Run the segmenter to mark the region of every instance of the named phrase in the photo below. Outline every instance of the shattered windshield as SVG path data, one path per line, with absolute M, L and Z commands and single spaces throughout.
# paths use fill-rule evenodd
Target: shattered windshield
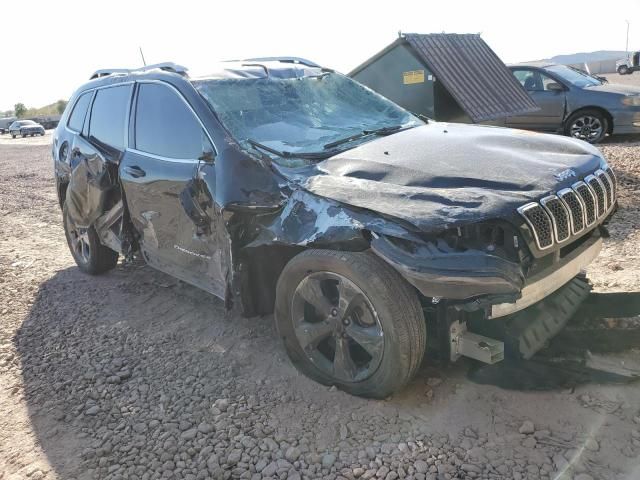
M 365 134 L 352 140 L 347 138 L 380 129 L 392 128 L 396 129 L 417 126 L 424 123 L 399 106 L 344 76 L 336 73 L 324 73 L 320 75 L 297 78 L 275 78 L 271 77 L 244 79 L 233 78 L 201 80 L 193 83 L 210 104 L 224 125 L 244 148 L 251 149 L 257 143 L 275 151 L 299 154 L 325 151 L 335 143 L 340 144 L 339 149 L 344 150 L 376 137 Z M 272 155 L 274 159 L 282 161 L 274 152 L 261 151 Z

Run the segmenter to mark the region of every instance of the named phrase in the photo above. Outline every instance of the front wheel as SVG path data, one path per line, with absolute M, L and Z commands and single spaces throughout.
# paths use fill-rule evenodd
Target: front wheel
M 628 66 L 624 65 L 620 65 L 617 70 L 618 74 L 623 75 L 625 75 L 629 73 L 629 71 Z
M 605 115 L 601 111 L 588 109 L 579 111 L 571 115 L 565 124 L 565 134 L 588 142 L 593 144 L 598 143 L 603 140 L 607 133 L 608 129 L 608 121 Z
M 63 218 L 65 234 L 70 251 L 77 265 L 83 272 L 94 275 L 103 273 L 112 269 L 117 265 L 118 257 L 118 253 L 106 247 L 100 243 L 97 233 L 93 227 L 86 228 L 77 226 L 68 214 L 66 203 L 63 208 Z
M 277 330 L 294 365 L 307 376 L 326 385 L 334 385 L 351 394 L 383 399 L 406 385 L 414 375 L 423 358 L 426 346 L 426 324 L 416 291 L 395 270 L 372 253 L 360 253 L 319 250 L 308 250 L 296 256 L 285 266 L 277 285 L 275 315 Z

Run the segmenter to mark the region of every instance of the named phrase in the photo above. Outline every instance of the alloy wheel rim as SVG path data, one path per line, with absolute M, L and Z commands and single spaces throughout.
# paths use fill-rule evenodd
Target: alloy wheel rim
M 384 334 L 379 318 L 371 302 L 360 288 L 344 276 L 331 272 L 316 272 L 310 274 L 301 281 L 294 293 L 292 301 L 292 314 L 295 335 L 302 349 L 311 362 L 324 373 L 340 381 L 350 383 L 362 381 L 374 374 L 381 362 L 384 349 Z
M 85 264 L 89 263 L 91 254 L 91 249 L 89 239 L 88 230 L 87 228 L 75 227 L 69 220 L 68 227 L 71 247 L 75 255 L 81 262 Z
M 600 137 L 603 131 L 603 126 L 601 120 L 593 116 L 583 116 L 576 119 L 570 127 L 571 135 L 576 138 L 588 141 L 592 141 Z

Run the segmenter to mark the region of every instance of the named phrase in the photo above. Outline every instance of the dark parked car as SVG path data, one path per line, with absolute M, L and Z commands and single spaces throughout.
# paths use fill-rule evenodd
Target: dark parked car
M 540 63 L 510 65 L 511 70 L 539 107 L 539 111 L 506 119 L 506 126 L 561 133 L 593 143 L 599 142 L 608 134 L 625 134 L 640 133 L 640 88 L 631 86 L 611 84 L 580 70 L 563 65 Z
M 0 134 L 8 133 L 10 125 L 17 120 L 16 117 L 7 117 L 5 118 L 0 118 Z
M 19 135 L 23 137 L 29 136 L 40 135 L 45 136 L 45 130 L 43 126 L 31 120 L 18 120 L 13 122 L 9 128 L 9 132 L 14 139 Z
M 603 224 L 616 207 L 615 176 L 598 150 L 577 139 L 484 126 L 426 123 L 395 104 L 345 76 L 300 59 L 284 58 L 227 63 L 208 76 L 190 79 L 185 69 L 169 63 L 134 71 L 100 71 L 74 94 L 52 138 L 56 180 L 67 240 L 79 269 L 94 275 L 115 268 L 118 258 L 141 255 L 149 265 L 217 296 L 247 316 L 274 314 L 278 333 L 293 363 L 309 377 L 359 395 L 383 397 L 407 384 L 420 365 L 428 345 L 446 361 L 465 355 L 493 364 L 506 353 L 528 358 L 564 325 L 589 290 L 576 275 L 600 252 Z M 486 336 L 485 327 L 506 324 L 512 329 L 502 339 Z

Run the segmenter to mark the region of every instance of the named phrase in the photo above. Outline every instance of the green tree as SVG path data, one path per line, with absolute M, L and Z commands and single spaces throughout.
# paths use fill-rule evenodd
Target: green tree
M 25 115 L 27 110 L 26 106 L 22 103 L 18 103 L 14 105 L 14 110 L 16 117 L 20 118 L 24 116 Z
M 56 103 L 56 110 L 58 114 L 62 114 L 64 111 L 67 105 L 67 101 L 63 100 L 58 100 Z

